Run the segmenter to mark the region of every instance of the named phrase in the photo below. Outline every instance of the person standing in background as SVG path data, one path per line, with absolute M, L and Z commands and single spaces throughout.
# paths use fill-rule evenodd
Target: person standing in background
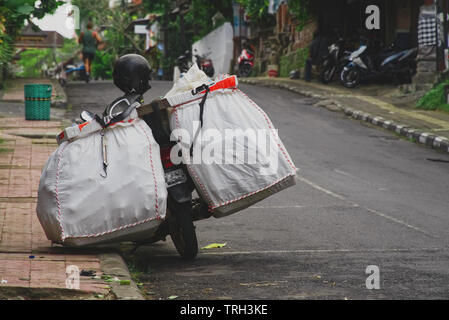
M 81 32 L 80 36 L 77 42 L 82 45 L 82 56 L 86 72 L 86 81 L 88 82 L 90 78 L 91 69 L 91 65 L 95 55 L 96 49 L 98 44 L 102 42 L 100 37 L 96 31 L 92 31 L 93 27 L 93 23 L 89 21 L 87 25 L 87 32 Z

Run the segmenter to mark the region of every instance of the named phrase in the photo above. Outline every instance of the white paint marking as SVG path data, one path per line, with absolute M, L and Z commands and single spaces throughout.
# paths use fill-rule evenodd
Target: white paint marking
M 375 248 L 373 249 L 316 249 L 290 250 L 284 250 L 246 251 L 233 251 L 211 252 L 202 252 L 201 255 L 238 255 L 261 254 L 286 254 L 319 253 L 371 253 L 376 252 L 380 253 L 397 252 L 409 252 L 432 251 L 438 251 L 443 250 L 438 248 L 429 248 L 407 249 L 395 248 L 385 249 L 381 249 Z
M 314 188 L 327 194 L 335 198 L 342 200 L 346 200 L 346 198 L 322 187 L 310 181 L 303 177 L 299 176 L 297 176 L 297 179 L 306 183 L 307 184 L 308 184 Z
M 368 208 L 364 206 L 359 206 L 362 208 L 373 214 L 375 214 L 381 217 L 401 225 L 413 230 L 417 231 L 433 238 L 438 238 L 437 236 L 433 235 L 426 231 L 420 228 L 407 223 L 399 219 L 390 216 L 384 213 Z M 358 206 L 360 205 L 344 197 L 322 187 L 300 176 L 297 176 L 297 179 L 304 182 L 308 184 L 314 188 L 323 192 L 329 195 L 341 200 L 345 200 L 351 203 L 353 205 Z

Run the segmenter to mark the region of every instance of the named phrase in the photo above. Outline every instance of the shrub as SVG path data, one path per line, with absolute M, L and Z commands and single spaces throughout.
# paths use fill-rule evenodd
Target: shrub
M 290 72 L 293 70 L 301 70 L 304 68 L 306 60 L 308 56 L 308 52 L 309 52 L 308 48 L 304 48 L 296 51 L 287 55 L 282 56 L 280 59 L 279 72 L 280 77 L 288 77 Z
M 430 110 L 440 110 L 449 111 L 449 105 L 447 102 L 447 98 L 445 94 L 445 88 L 449 86 L 449 80 L 446 80 L 435 87 L 428 92 L 416 103 L 416 107 L 421 109 Z

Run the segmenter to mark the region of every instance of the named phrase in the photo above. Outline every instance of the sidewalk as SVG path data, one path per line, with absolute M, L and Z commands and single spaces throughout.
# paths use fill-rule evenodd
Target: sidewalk
M 414 142 L 425 145 L 444 152 L 449 152 L 449 113 L 438 111 L 430 111 L 417 109 L 413 107 L 418 94 L 403 95 L 392 85 L 378 85 L 366 84 L 354 89 L 347 89 L 336 83 L 325 85 L 316 81 L 308 82 L 301 80 L 293 80 L 286 78 L 238 78 L 241 83 L 281 88 L 305 95 L 322 99 L 316 106 L 323 106 L 332 111 L 342 111 L 348 116 L 394 132 Z
M 0 299 L 35 299 L 39 298 L 60 299 L 142 299 L 141 294 L 129 275 L 128 270 L 121 257 L 107 249 L 77 249 L 54 246 L 47 240 L 36 215 L 37 191 L 42 168 L 49 156 L 57 147 L 54 136 L 61 130 L 61 121 L 27 121 L 22 118 L 0 118 Z M 66 268 L 75 265 L 80 272 L 94 270 L 95 276 L 80 276 L 79 290 L 67 289 L 66 283 L 67 277 Z M 104 274 L 123 280 L 131 280 L 131 285 L 120 285 L 118 281 L 111 282 L 100 278 Z M 0 113 L 2 104 L 0 100 Z
M 18 78 L 7 80 L 5 84 L 5 89 L 0 92 L 0 100 L 3 100 L 5 102 L 24 102 L 24 84 L 52 84 L 52 94 L 51 101 L 52 107 L 64 108 L 67 104 L 67 97 L 64 90 L 60 85 L 58 81 L 54 79 L 42 78 Z

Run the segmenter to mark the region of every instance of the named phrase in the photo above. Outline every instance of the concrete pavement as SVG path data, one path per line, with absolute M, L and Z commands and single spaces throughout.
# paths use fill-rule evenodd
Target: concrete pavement
M 20 102 L 15 103 L 0 101 L 0 247 L 0 299 L 141 299 L 142 297 L 121 257 L 109 248 L 85 249 L 79 250 L 53 245 L 47 240 L 36 215 L 37 191 L 42 167 L 50 155 L 57 147 L 55 137 L 63 127 L 61 121 L 25 121 L 23 116 Z M 80 273 L 79 287 L 74 289 L 66 284 L 69 278 L 68 269 L 74 265 Z M 131 280 L 130 285 L 121 285 L 115 281 L 108 281 L 100 277 L 105 275 L 122 280 Z M 4 96 L 11 98 L 15 94 L 7 92 Z M 84 276 L 83 271 L 91 273 Z
M 213 242 L 228 243 L 223 249 L 200 250 L 199 258 L 191 262 L 182 262 L 170 240 L 142 247 L 135 253 L 123 246 L 122 253 L 127 261 L 139 275 L 148 299 L 166 299 L 172 295 L 182 299 L 441 299 L 449 297 L 447 193 L 449 187 L 447 179 L 449 156 L 408 143 L 388 133 L 347 119 L 344 114 L 313 107 L 323 101 L 323 97 L 305 97 L 294 92 L 241 84 L 241 89 L 268 113 L 293 160 L 301 170 L 297 185 L 237 214 L 221 219 L 210 219 L 196 224 L 200 248 Z M 120 93 L 109 83 L 93 83 L 89 85 L 78 83 L 69 84 L 67 90 L 73 118 L 89 103 L 88 109 L 98 113 Z M 364 284 L 367 278 L 366 267 L 374 264 L 380 268 L 380 290 L 368 290 Z M 155 81 L 146 101 L 167 91 L 172 84 Z

